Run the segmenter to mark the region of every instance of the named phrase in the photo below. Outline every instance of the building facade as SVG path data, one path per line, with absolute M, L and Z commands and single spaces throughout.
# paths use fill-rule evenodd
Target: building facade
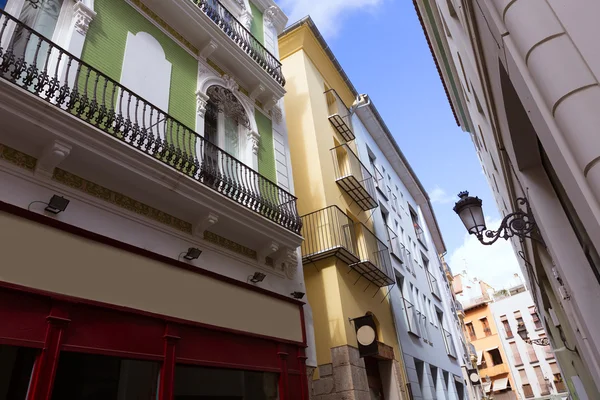
M 543 325 L 531 296 L 523 284 L 506 289 L 501 295 L 495 296 L 495 301 L 491 305 L 492 312 L 505 352 L 508 356 L 514 384 L 514 389 L 522 399 L 568 399 L 568 390 L 550 345 L 543 346 L 527 343 L 521 339 L 518 333 L 519 328 L 524 326 L 530 334 L 529 339 L 543 339 L 546 335 Z
M 427 193 L 402 153 L 372 102 L 369 107 L 358 108 L 352 118 L 359 158 L 373 178 L 377 207 L 371 214 L 374 226 L 374 233 L 388 244 L 396 285 L 391 289 L 390 300 L 396 329 L 411 391 L 414 399 L 464 399 L 468 393 L 461 368 L 467 361 L 465 344 L 461 340 L 460 325 L 453 301 L 453 297 L 440 256 L 446 251 Z
M 468 338 L 475 348 L 476 352 L 476 362 L 481 378 L 482 399 L 514 400 L 518 398 L 514 389 L 515 385 L 509 364 L 510 362 L 502 345 L 500 333 L 494 319 L 491 306 L 494 291 L 488 284 L 475 278 L 471 278 L 464 272 L 454 277 L 453 288 L 459 302 L 461 302 L 465 312 L 464 324 Z
M 600 168 L 598 162 L 597 108 L 600 103 L 600 63 L 592 37 L 596 37 L 600 29 L 594 17 L 600 10 L 598 2 L 590 0 L 577 0 L 568 4 L 552 1 L 500 1 L 416 0 L 415 5 L 458 124 L 470 134 L 501 213 L 507 215 L 519 209 L 530 213 L 536 223 L 533 239 L 520 240 L 514 236 L 512 242 L 531 293 L 554 349 L 571 349 L 555 352 L 570 391 L 579 398 L 590 399 L 600 398 L 600 323 L 595 305 L 600 301 L 600 258 L 597 253 L 600 242 Z M 527 199 L 530 209 L 524 204 L 518 198 Z
M 306 360 L 307 335 L 304 322 L 303 277 L 298 250 L 303 238 L 293 188 L 285 119 L 281 108 L 285 82 L 278 57 L 277 35 L 286 24 L 286 17 L 272 1 L 136 0 L 9 0 L 0 2 L 0 225 L 2 264 L 0 271 L 0 400 L 84 398 L 121 399 L 166 399 L 220 397 L 267 399 L 307 399 Z
M 295 188 L 299 196 L 298 208 L 302 218 L 302 234 L 305 239 L 301 247 L 308 303 L 312 305 L 315 342 L 314 352 L 318 367 L 313 376 L 311 392 L 315 399 L 346 398 L 407 399 L 403 366 L 387 291 L 394 282 L 389 250 L 384 240 L 375 236 L 370 212 L 377 207 L 374 181 L 358 157 L 356 150 L 355 132 L 348 110 L 356 98 L 350 84 L 311 19 L 307 18 L 287 27 L 279 38 L 281 59 L 288 84 L 285 101 Z M 357 320 L 370 318 L 376 327 L 372 339 L 376 343 L 374 351 L 363 357 L 359 350 L 356 328 Z

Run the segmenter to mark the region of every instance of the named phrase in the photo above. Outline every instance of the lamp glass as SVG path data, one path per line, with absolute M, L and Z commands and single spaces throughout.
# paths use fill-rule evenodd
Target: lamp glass
M 520 324 L 522 325 L 519 325 L 517 332 L 522 339 L 522 340 L 526 341 L 528 338 L 528 332 L 524 324 Z
M 483 213 L 482 207 L 476 204 L 467 205 L 459 212 L 459 216 L 465 227 L 470 234 L 478 234 L 486 230 L 485 219 Z

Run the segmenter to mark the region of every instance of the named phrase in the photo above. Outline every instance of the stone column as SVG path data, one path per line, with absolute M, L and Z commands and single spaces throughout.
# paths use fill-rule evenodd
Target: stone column
M 363 359 L 359 357 L 358 349 L 348 346 L 335 347 L 331 350 L 332 358 L 332 363 L 318 366 L 319 370 L 320 379 L 313 381 L 313 400 L 343 399 L 352 400 L 369 400 L 370 398 L 366 371 Z

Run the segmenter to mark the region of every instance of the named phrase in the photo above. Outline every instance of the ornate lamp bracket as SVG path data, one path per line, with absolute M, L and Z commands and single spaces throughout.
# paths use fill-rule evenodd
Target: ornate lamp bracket
M 549 338 L 545 337 L 537 339 L 529 339 L 525 340 L 526 343 L 534 345 L 543 346 L 548 346 L 550 345 L 550 341 Z
M 497 231 L 489 230 L 475 234 L 480 242 L 485 245 L 490 245 L 494 243 L 500 238 L 507 240 L 515 236 L 521 239 L 530 238 L 528 239 L 537 240 L 532 234 L 536 228 L 536 224 L 528 202 L 526 198 L 517 198 L 517 204 L 520 206 L 526 206 L 526 211 L 520 210 L 507 215 L 502 221 Z

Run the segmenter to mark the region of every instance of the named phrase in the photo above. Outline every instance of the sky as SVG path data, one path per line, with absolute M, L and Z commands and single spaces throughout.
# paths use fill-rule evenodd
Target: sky
M 411 0 L 275 0 L 288 16 L 290 24 L 310 14 L 331 49 L 358 91 L 369 95 L 430 196 L 447 248 L 446 259 L 455 274 L 465 270 L 472 276 L 476 276 L 498 289 L 506 287 L 513 281 L 514 273 L 520 272 L 511 244 L 501 239 L 492 246 L 484 246 L 473 236 L 469 236 L 452 208 L 460 191 L 466 190 L 482 199 L 488 228 L 497 228 L 501 218 L 469 135 L 457 126 L 415 10 Z

